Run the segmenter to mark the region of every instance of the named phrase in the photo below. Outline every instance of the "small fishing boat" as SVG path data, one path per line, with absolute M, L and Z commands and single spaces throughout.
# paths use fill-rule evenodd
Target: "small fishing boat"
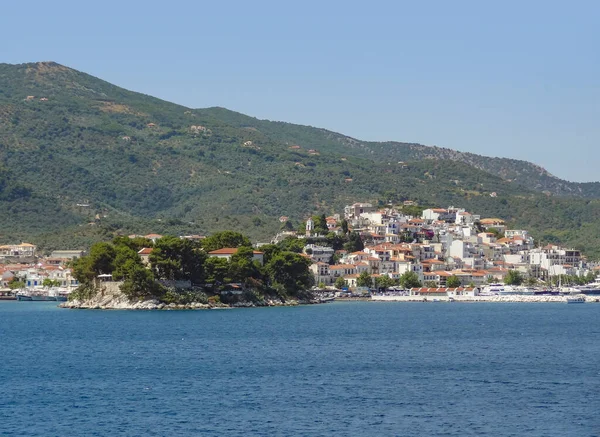
M 17 294 L 16 297 L 18 301 L 31 301 L 33 300 L 31 296 L 26 295 L 22 294 Z

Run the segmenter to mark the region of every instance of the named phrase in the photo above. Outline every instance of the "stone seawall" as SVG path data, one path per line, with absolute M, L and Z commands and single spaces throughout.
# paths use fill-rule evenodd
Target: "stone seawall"
M 447 296 L 372 296 L 370 301 L 391 302 L 431 302 L 433 301 L 448 302 L 452 301 L 457 302 L 483 302 L 506 303 L 542 303 L 546 302 L 567 303 L 567 296 L 536 295 L 508 295 L 506 296 L 456 296 L 451 299 Z M 586 303 L 596 302 L 600 302 L 600 296 L 591 296 L 577 295 L 585 297 Z

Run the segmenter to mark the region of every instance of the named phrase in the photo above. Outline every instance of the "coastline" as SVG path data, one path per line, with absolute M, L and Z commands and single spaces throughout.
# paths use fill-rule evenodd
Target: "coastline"
M 325 303 L 332 301 L 330 296 L 316 294 L 307 299 L 264 297 L 254 300 L 238 300 L 234 302 L 225 303 L 217 299 L 212 299 L 182 303 L 168 303 L 155 298 L 149 298 L 142 300 L 132 300 L 120 291 L 119 283 L 103 283 L 96 291 L 94 295 L 84 299 L 74 299 L 63 302 L 57 307 L 69 309 L 134 310 L 205 310 L 261 307 L 292 306 Z M 445 295 L 435 296 L 413 295 L 373 295 L 371 296 L 337 297 L 333 300 L 344 302 L 360 301 L 365 302 L 443 302 L 451 303 L 455 302 L 472 303 L 482 302 L 490 303 L 567 303 L 567 299 L 574 296 L 558 295 L 503 295 L 481 296 L 465 295 L 449 296 Z M 586 303 L 600 303 L 600 296 L 592 295 L 576 295 L 584 298 Z
M 154 299 L 134 302 L 128 301 L 123 301 L 111 299 L 103 301 L 79 301 L 77 300 L 64 302 L 57 306 L 61 308 L 72 309 L 107 310 L 212 310 L 242 308 L 275 307 L 319 304 L 323 302 L 317 299 L 313 300 L 291 300 L 284 302 L 273 300 L 266 300 L 260 303 L 248 302 L 239 302 L 234 304 L 214 303 L 206 303 L 194 302 L 187 304 L 164 303 Z
M 261 307 L 288 306 L 295 306 L 305 304 L 314 304 L 325 302 L 317 297 L 310 299 L 289 299 L 285 300 L 274 298 L 264 298 L 256 301 L 240 300 L 234 303 L 223 303 L 218 299 L 201 302 L 195 301 L 183 303 L 167 303 L 155 298 L 149 298 L 141 300 L 132 300 L 122 293 L 119 287 L 119 283 L 103 283 L 96 291 L 94 295 L 86 299 L 74 299 L 63 302 L 57 307 L 69 309 L 91 309 L 114 310 L 204 310 Z
M 234 302 L 222 303 L 219 295 L 202 299 L 204 301 L 188 301 L 184 303 L 164 302 L 155 297 L 149 297 L 137 300 L 128 298 L 120 289 L 121 282 L 102 282 L 96 284 L 88 298 L 80 299 L 72 299 L 62 303 L 57 307 L 69 309 L 122 310 L 203 310 L 284 306 L 295 306 L 299 305 L 324 303 L 325 301 L 313 295 L 306 299 L 286 299 L 270 296 L 265 296 L 252 300 L 238 299 Z

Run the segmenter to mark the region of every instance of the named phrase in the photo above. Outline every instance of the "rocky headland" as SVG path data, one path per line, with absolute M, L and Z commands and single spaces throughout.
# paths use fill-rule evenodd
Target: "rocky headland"
M 115 310 L 187 310 L 220 309 L 284 306 L 291 306 L 322 303 L 318 298 L 299 299 L 261 298 L 249 300 L 241 296 L 226 303 L 214 298 L 202 299 L 204 301 L 172 302 L 166 302 L 156 298 L 139 299 L 135 300 L 128 297 L 119 289 L 120 282 L 100 284 L 91 296 L 81 298 L 76 293 L 73 298 L 60 304 L 58 307 L 72 309 L 92 309 Z

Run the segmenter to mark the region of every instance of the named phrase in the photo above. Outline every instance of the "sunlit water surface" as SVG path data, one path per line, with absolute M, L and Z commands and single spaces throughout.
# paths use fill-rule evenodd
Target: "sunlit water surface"
M 299 435 L 361 436 L 600 436 L 600 305 L 534 304 L 390 303 L 352 302 L 300 307 L 198 311 L 158 311 L 154 312 L 63 310 L 48 302 L 0 302 L 0 435 L 78 436 Z

